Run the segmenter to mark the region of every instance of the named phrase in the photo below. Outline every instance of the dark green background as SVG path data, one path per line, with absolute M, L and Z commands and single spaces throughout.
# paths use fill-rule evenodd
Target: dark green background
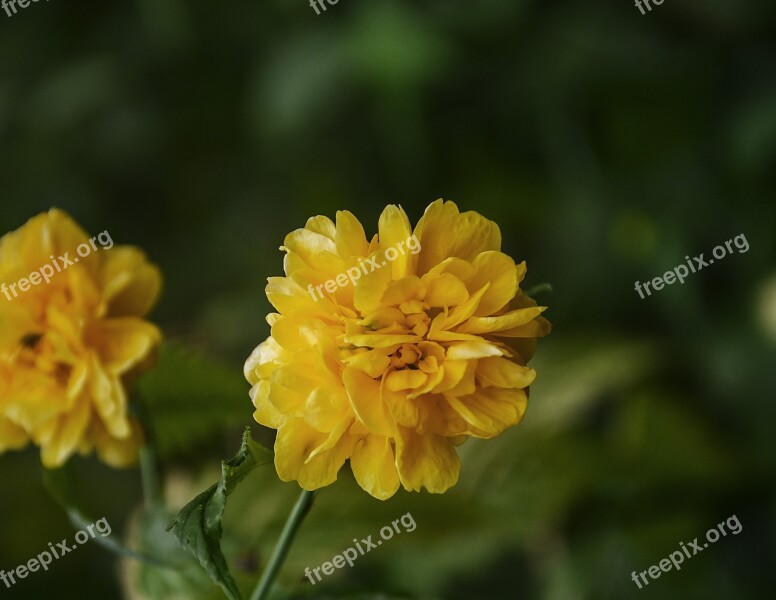
M 525 423 L 491 442 L 466 444 L 460 485 L 442 497 L 401 493 L 381 504 L 357 489 L 348 473 L 322 493 L 282 576 L 288 592 L 338 599 L 351 592 L 389 592 L 394 599 L 760 599 L 772 595 L 776 515 L 774 511 L 776 307 L 776 57 L 774 4 L 763 0 L 667 0 L 644 17 L 630 1 L 432 1 L 342 0 L 319 17 L 303 0 L 231 1 L 140 0 L 107 3 L 54 0 L 33 4 L 9 19 L 0 11 L 0 234 L 53 205 L 66 209 L 92 234 L 108 229 L 116 242 L 139 244 L 164 271 L 165 292 L 153 316 L 169 337 L 222 364 L 217 374 L 168 364 L 150 387 L 165 390 L 170 404 L 159 434 L 202 429 L 167 445 L 163 462 L 178 506 L 215 480 L 218 460 L 233 455 L 252 412 L 241 373 L 245 357 L 267 334 L 264 278 L 282 273 L 282 238 L 312 215 L 352 210 L 373 234 L 379 212 L 388 203 L 400 203 L 415 223 L 428 203 L 442 196 L 500 223 L 506 251 L 529 264 L 528 287 L 548 280 L 555 290 L 540 296 L 556 329 L 536 354 L 537 377 Z M 35 450 L 0 457 L 0 567 L 9 570 L 72 533 L 61 511 L 43 492 Z M 246 582 L 253 581 L 296 492 L 268 469 L 248 482 L 228 512 L 229 558 Z M 0 584 L 1 598 L 120 599 L 116 560 L 89 544 L 8 591 Z M 120 532 L 139 503 L 138 476 L 79 459 L 75 467 L 90 509 Z M 418 526 L 316 588 L 300 581 L 304 566 L 315 566 L 410 510 Z M 630 580 L 631 570 L 643 570 L 734 513 L 743 525 L 742 534 L 726 537 L 642 591 Z M 743 232 L 751 246 L 644 300 L 632 288 Z M 213 394 L 187 403 L 213 380 Z

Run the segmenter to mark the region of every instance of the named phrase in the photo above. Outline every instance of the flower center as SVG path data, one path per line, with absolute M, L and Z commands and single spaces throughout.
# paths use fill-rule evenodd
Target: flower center
M 418 368 L 417 363 L 422 356 L 422 352 L 416 344 L 403 344 L 391 357 L 391 366 L 397 369 L 401 369 L 405 368 L 416 369 Z
M 19 341 L 19 346 L 13 357 L 17 365 L 43 372 L 57 381 L 60 385 L 67 385 L 72 370 L 72 366 L 58 359 L 54 347 L 43 334 L 31 332 L 21 337 Z

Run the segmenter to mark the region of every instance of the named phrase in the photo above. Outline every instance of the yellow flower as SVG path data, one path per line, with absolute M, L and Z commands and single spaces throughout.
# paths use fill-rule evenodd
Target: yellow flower
M 438 200 L 429 206 L 413 232 L 402 208 L 388 205 L 379 219 L 379 233 L 369 242 L 360 223 L 349 211 L 337 212 L 336 224 L 324 216 L 311 217 L 304 228 L 291 232 L 284 241 L 286 277 L 269 278 L 266 293 L 278 313 L 268 315 L 272 335 L 254 351 L 244 366 L 258 423 L 276 429 L 275 464 L 282 481 L 296 480 L 309 491 L 331 484 L 348 458 L 359 486 L 378 499 L 390 498 L 401 484 L 406 490 L 443 493 L 457 482 L 461 466 L 455 448 L 471 436 L 490 439 L 521 420 L 526 409 L 527 391 L 536 373 L 525 365 L 534 352 L 536 338 L 550 333 L 550 323 L 539 315 L 544 311 L 519 288 L 527 268 L 500 251 L 501 235 L 498 226 L 475 212 L 460 213 L 455 203 Z
M 147 262 L 143 253 L 134 247 L 114 246 L 107 231 L 92 239 L 66 214 L 54 208 L 29 220 L 23 227 L 0 238 L 0 440 L 0 453 L 33 443 L 40 447 L 42 463 L 49 468 L 59 467 L 75 452 L 86 454 L 95 449 L 102 460 L 113 466 L 124 466 L 134 461 L 142 438 L 138 425 L 128 413 L 125 379 L 146 367 L 161 338 L 158 328 L 140 318 L 154 305 L 162 281 L 158 269 Z

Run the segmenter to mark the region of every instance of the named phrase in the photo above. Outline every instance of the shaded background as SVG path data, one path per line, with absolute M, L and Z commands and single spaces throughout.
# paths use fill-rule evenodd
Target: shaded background
M 342 0 L 319 16 L 302 0 L 224 3 L 174 0 L 105 3 L 52 0 L 0 19 L 0 233 L 55 205 L 66 209 L 92 234 L 108 229 L 116 243 L 139 244 L 165 273 L 165 292 L 153 316 L 169 338 L 197 351 L 170 350 L 145 385 L 158 400 L 155 422 L 171 499 L 177 508 L 216 479 L 218 460 L 233 455 L 252 412 L 241 370 L 249 351 L 267 336 L 265 278 L 282 272 L 281 239 L 312 215 L 351 209 L 374 234 L 379 213 L 388 203 L 401 203 L 415 223 L 428 203 L 442 196 L 500 223 L 506 252 L 529 263 L 528 287 L 549 280 L 555 291 L 540 295 L 556 330 L 540 344 L 534 365 L 539 373 L 525 422 L 494 441 L 464 445 L 461 483 L 442 497 L 402 493 L 382 504 L 358 490 L 346 468 L 335 486 L 323 490 L 282 575 L 290 597 L 468 599 L 764 598 L 771 595 L 774 552 L 776 257 L 776 53 L 773 3 L 753 0 L 668 0 L 643 17 L 631 2 L 489 0 L 471 2 Z M 12 569 L 73 532 L 61 511 L 43 490 L 35 450 L 0 457 L 0 568 Z M 121 562 L 89 543 L 0 595 L 9 598 L 166 598 L 172 576 Z M 267 468 L 239 489 L 227 512 L 228 556 L 242 582 L 254 582 L 297 491 Z M 106 516 L 116 531 L 137 532 L 138 476 L 81 459 L 75 461 L 82 492 L 95 518 Z M 302 569 L 320 564 L 410 510 L 418 525 L 314 588 L 302 580 Z M 639 591 L 630 578 L 735 513 L 744 527 Z M 644 300 L 632 288 L 743 232 L 751 246 Z M 179 598 L 220 598 L 219 591 L 191 576 L 195 586 Z

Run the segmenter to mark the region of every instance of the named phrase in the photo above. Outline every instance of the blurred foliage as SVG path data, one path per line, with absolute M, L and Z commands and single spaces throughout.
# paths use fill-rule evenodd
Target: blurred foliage
M 143 415 L 150 426 L 150 433 L 160 457 L 165 458 L 182 455 L 203 441 L 212 440 L 214 434 L 239 425 L 245 422 L 246 394 L 244 379 L 240 370 L 216 363 L 178 344 L 168 343 L 162 346 L 155 368 L 141 379 L 135 394 L 142 404 Z
M 463 471 L 459 485 L 443 497 L 402 493 L 382 504 L 358 490 L 349 473 L 319 495 L 282 574 L 282 597 L 565 600 L 769 598 L 776 523 L 774 508 L 776 348 L 776 6 L 764 0 L 670 0 L 643 17 L 632 2 L 541 1 L 343 0 L 318 17 L 305 1 L 215 4 L 201 0 L 147 0 L 99 5 L 60 1 L 34 4 L 10 19 L 0 12 L 0 233 L 55 204 L 67 210 L 91 232 L 109 230 L 115 242 L 142 246 L 165 273 L 165 292 L 154 317 L 174 343 L 162 352 L 158 369 L 139 383 L 162 453 L 168 493 L 176 510 L 218 479 L 219 458 L 230 456 L 253 412 L 240 371 L 251 350 L 268 335 L 265 278 L 282 272 L 282 238 L 312 215 L 351 209 L 372 234 L 384 205 L 401 202 L 414 221 L 437 196 L 451 199 L 500 223 L 506 251 L 529 264 L 527 287 L 549 280 L 555 292 L 541 295 L 556 330 L 540 344 L 535 363 L 538 374 L 525 422 L 490 442 L 471 441 L 461 448 Z M 216 599 L 221 592 L 197 571 L 163 572 L 121 562 L 90 543 L 2 594 L 8 598 L 176 598 L 169 592 L 184 580 L 187 599 Z M 36 451 L 0 457 L 0 568 L 12 569 L 72 533 L 65 515 L 44 492 Z M 239 584 L 255 581 L 298 491 L 268 469 L 258 469 L 231 495 L 225 517 L 224 552 Z M 137 471 L 113 472 L 91 460 L 77 460 L 76 475 L 89 509 L 135 539 L 158 539 L 160 523 L 129 516 L 140 502 Z M 418 525 L 313 588 L 302 574 L 409 511 Z M 734 513 L 744 527 L 640 591 L 630 579 L 631 570 L 641 571 Z M 648 280 L 743 232 L 751 246 L 642 301 L 632 282 Z M 256 438 L 271 446 L 271 434 L 256 426 Z

